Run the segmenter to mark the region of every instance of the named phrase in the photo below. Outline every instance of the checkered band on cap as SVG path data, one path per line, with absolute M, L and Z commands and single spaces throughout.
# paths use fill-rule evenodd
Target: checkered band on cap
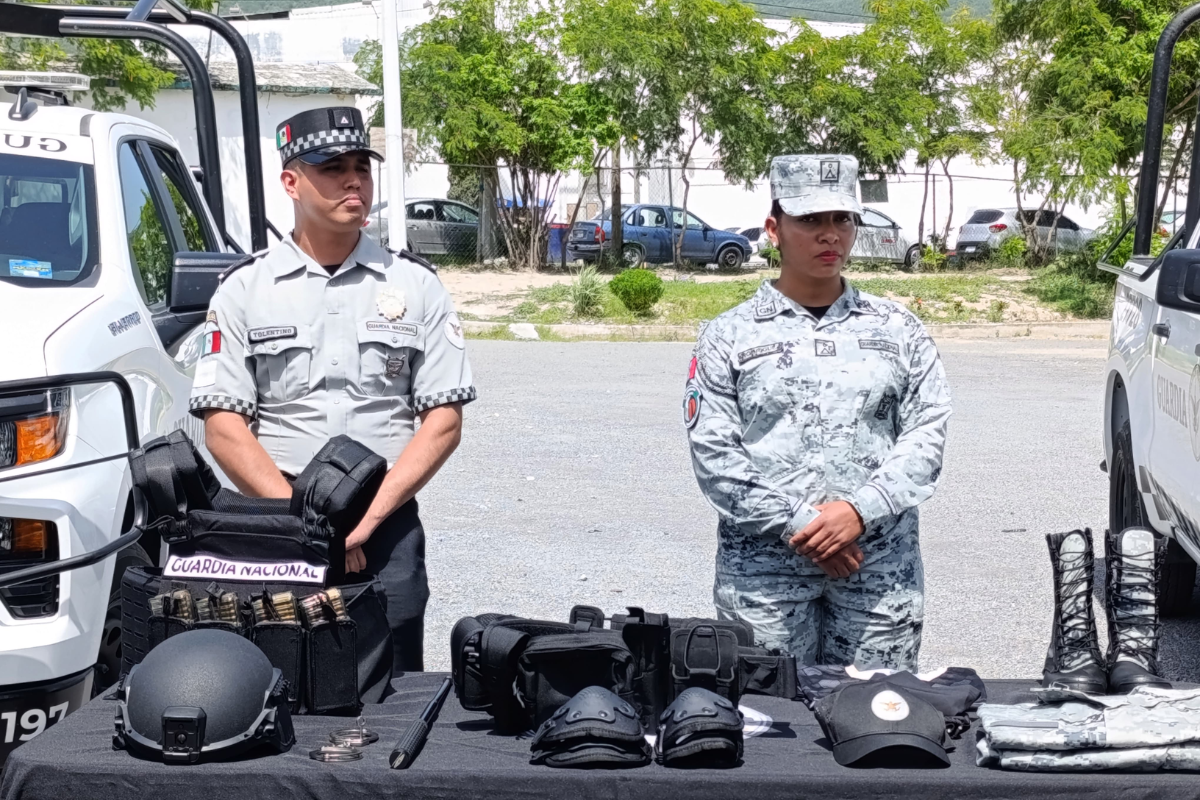
M 318 131 L 298 137 L 283 146 L 280 150 L 281 157 L 284 163 L 298 155 L 335 145 L 350 145 L 357 148 L 368 149 L 368 143 L 362 131 L 352 128 Z

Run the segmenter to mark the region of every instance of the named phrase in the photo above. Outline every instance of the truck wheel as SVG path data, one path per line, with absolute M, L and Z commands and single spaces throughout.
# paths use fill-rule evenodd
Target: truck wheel
M 1116 435 L 1114 441 L 1112 463 L 1109 468 L 1110 486 L 1110 529 L 1116 533 L 1130 527 L 1148 527 L 1147 514 L 1137 485 L 1135 467 L 1132 454 L 1131 425 L 1127 420 Z M 1158 603 L 1160 612 L 1164 617 L 1181 616 L 1189 611 L 1196 575 L 1197 565 L 1174 538 L 1168 539 L 1168 548 L 1158 587 Z
M 95 671 L 94 694 L 98 694 L 115 683 L 121 672 L 122 660 L 121 637 L 122 614 L 121 607 L 121 579 L 127 568 L 139 566 L 152 566 L 150 559 L 140 545 L 136 544 L 118 553 L 117 558 Z

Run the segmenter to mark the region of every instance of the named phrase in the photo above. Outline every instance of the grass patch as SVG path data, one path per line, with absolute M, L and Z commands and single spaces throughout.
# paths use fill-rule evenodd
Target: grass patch
M 1050 266 L 1039 271 L 1034 278 L 1022 287 L 1023 291 L 1055 309 L 1077 317 L 1093 319 L 1107 318 L 1112 315 L 1114 288 L 1111 282 L 1090 280 L 1086 277 L 1056 267 Z
M 912 278 L 868 278 L 855 281 L 854 285 L 862 291 L 882 297 L 888 296 L 920 298 L 924 302 L 932 301 L 946 303 L 951 303 L 956 300 L 974 303 L 978 302 L 984 290 L 994 288 L 999 282 L 995 277 L 984 275 L 963 274 L 961 275 L 948 275 L 924 276 Z
M 509 329 L 507 325 L 496 325 L 481 331 L 467 331 L 464 338 L 476 340 L 515 340 L 515 337 Z
M 705 283 L 671 280 L 665 282 L 663 296 L 647 314 L 636 314 L 629 311 L 613 293 L 605 286 L 599 296 L 599 304 L 594 313 L 584 317 L 576 316 L 570 304 L 568 285 L 559 285 L 534 289 L 527 295 L 527 299 L 516 307 L 509 316 L 514 321 L 530 322 L 536 325 L 548 325 L 571 321 L 596 321 L 620 324 L 691 324 L 704 319 L 710 319 L 748 299 L 758 290 L 758 280 L 746 280 Z

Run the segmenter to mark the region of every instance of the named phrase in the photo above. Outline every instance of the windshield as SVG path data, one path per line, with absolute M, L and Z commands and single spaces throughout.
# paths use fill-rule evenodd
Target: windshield
M 74 162 L 0 153 L 0 279 L 30 286 L 50 286 L 76 282 L 89 275 L 98 261 L 93 174 L 92 166 Z

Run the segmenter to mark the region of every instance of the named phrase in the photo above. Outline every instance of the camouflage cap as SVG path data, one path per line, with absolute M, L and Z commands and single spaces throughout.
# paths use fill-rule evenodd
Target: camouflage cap
M 848 211 L 861 215 L 863 210 L 856 196 L 858 161 L 853 155 L 819 154 L 815 155 L 786 155 L 773 158 L 770 174 L 772 199 L 778 201 L 784 213 L 793 216 L 829 211 Z

